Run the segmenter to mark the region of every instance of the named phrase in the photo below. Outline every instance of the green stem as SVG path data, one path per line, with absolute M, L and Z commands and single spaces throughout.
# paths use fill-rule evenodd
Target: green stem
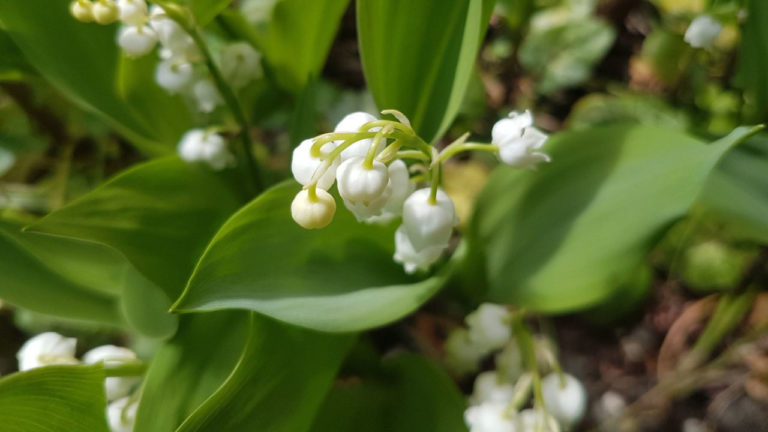
M 399 150 L 403 144 L 401 139 L 397 139 L 383 150 L 377 156 L 377 160 L 378 160 L 384 163 L 388 163 L 395 158 L 398 158 L 400 154 Z M 419 153 L 421 156 L 421 152 L 416 152 Z
M 370 145 L 364 161 L 362 166 L 367 170 L 373 169 L 373 164 L 376 156 L 378 147 L 380 142 L 383 137 L 384 128 L 382 128 L 376 135 L 372 141 L 371 145 Z
M 521 351 L 522 357 L 526 367 L 532 375 L 535 405 L 547 409 L 543 397 L 541 382 L 541 378 L 539 373 L 535 349 L 535 344 L 531 334 L 524 322 L 522 313 L 515 313 L 512 319 L 512 328 L 519 347 Z
M 323 134 L 315 138 L 310 152 L 310 156 L 319 158 L 323 156 L 321 149 L 323 145 L 333 141 L 341 140 L 350 141 L 350 145 L 355 142 L 365 139 L 375 137 L 377 133 L 375 132 L 367 132 L 363 133 L 355 132 L 346 133 L 334 132 Z
M 439 161 L 444 162 L 459 153 L 469 151 L 480 151 L 497 154 L 499 150 L 498 146 L 492 144 L 474 143 L 464 143 L 458 145 L 445 147 L 439 156 Z
M 430 158 L 420 151 L 416 150 L 407 150 L 403 151 L 400 151 L 396 153 L 395 157 L 401 159 L 415 159 L 428 162 Z
M 434 206 L 437 202 L 437 192 L 439 187 L 441 174 L 441 168 L 442 164 L 438 161 L 431 169 L 431 188 L 430 190 L 429 203 Z

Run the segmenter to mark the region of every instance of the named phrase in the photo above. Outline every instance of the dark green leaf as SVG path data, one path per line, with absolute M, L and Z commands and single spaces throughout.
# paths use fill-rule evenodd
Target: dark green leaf
M 361 56 L 368 87 L 380 109 L 398 109 L 409 117 L 416 131 L 428 142 L 437 139 L 453 121 L 459 109 L 472 73 L 479 47 L 486 29 L 491 9 L 495 2 L 491 0 L 447 1 L 441 0 L 357 0 L 357 20 Z
M 731 147 L 755 132 L 759 128 L 740 128 L 718 142 L 708 145 L 676 131 L 640 126 L 613 126 L 553 136 L 544 149 L 552 154 L 552 163 L 537 172 L 523 171 L 500 167 L 489 177 L 488 184 L 479 198 L 469 237 L 472 242 L 470 256 L 481 252 L 486 260 L 485 270 L 491 300 L 513 304 L 542 312 L 566 312 L 591 306 L 604 299 L 639 267 L 661 232 L 673 222 L 686 214 L 720 157 Z
M 278 432 L 298 432 L 307 430 L 331 385 L 338 369 L 354 337 L 350 335 L 336 335 L 313 332 L 277 322 L 254 314 L 247 346 L 234 372 L 212 397 L 193 413 L 177 431 L 181 432 L 202 431 L 220 432 L 248 430 Z
M 105 412 L 106 400 L 104 389 L 104 373 L 102 367 L 86 366 L 50 366 L 13 374 L 0 380 L 0 423 L 4 432 L 52 432 L 73 431 L 108 432 Z
M 763 0 L 748 0 L 748 12 L 741 39 L 741 45 L 739 49 L 736 84 L 746 90 L 752 98 L 755 106 L 755 120 L 762 122 L 768 121 L 768 82 L 765 78 L 765 72 L 768 68 L 768 32 L 766 26 L 768 22 L 768 3 Z
M 250 309 L 286 322 L 323 331 L 355 331 L 385 324 L 400 318 L 414 310 L 436 292 L 443 283 L 447 271 L 424 281 L 414 283 L 392 259 L 394 229 L 357 223 L 351 213 L 340 206 L 331 225 L 321 230 L 306 230 L 298 226 L 290 216 L 291 201 L 300 188 L 295 182 L 289 181 L 270 189 L 232 216 L 217 233 L 198 264 L 183 295 L 174 307 L 180 311 L 203 311 L 231 308 Z

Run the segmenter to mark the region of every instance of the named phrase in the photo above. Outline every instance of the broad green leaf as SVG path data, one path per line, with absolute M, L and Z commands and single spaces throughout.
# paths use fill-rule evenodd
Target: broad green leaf
M 687 213 L 718 160 L 731 147 L 760 128 L 740 128 L 721 140 L 709 145 L 679 132 L 652 127 L 619 125 L 553 136 L 544 149 L 552 155 L 552 163 L 534 172 L 500 167 L 489 177 L 488 184 L 479 198 L 470 233 L 470 256 L 483 254 L 490 299 L 543 312 L 567 312 L 592 306 L 609 296 L 639 267 L 661 232 L 673 222 Z
M 189 5 L 196 19 L 196 23 L 201 26 L 204 26 L 216 17 L 216 15 L 228 6 L 233 0 L 189 0 Z
M 344 332 L 364 329 L 386 324 L 411 312 L 433 295 L 444 282 L 447 270 L 429 279 L 418 282 L 406 276 L 392 258 L 394 228 L 357 223 L 351 213 L 340 205 L 330 226 L 320 230 L 306 230 L 298 226 L 290 217 L 290 205 L 300 186 L 294 182 L 288 181 L 265 192 L 230 218 L 215 236 L 200 260 L 183 295 L 173 307 L 178 311 L 206 311 L 230 308 L 250 309 L 289 323 L 323 331 Z
M 0 79 L 5 81 L 22 79 L 26 75 L 34 74 L 33 70 L 29 65 L 21 52 L 6 32 L 0 29 L 0 51 L 3 55 L 0 58 Z
M 685 112 L 674 108 L 658 97 L 646 94 L 623 91 L 616 91 L 611 94 L 592 93 L 582 98 L 574 105 L 568 118 L 568 128 L 573 130 L 580 129 L 586 129 L 596 126 L 624 122 L 632 122 L 640 124 L 657 126 L 671 129 L 686 130 L 689 125 L 690 121 Z
M 452 432 L 467 432 L 462 415 L 465 408 L 465 401 L 453 382 L 442 370 L 420 357 L 412 354 L 401 354 L 384 361 L 384 367 L 380 376 L 370 377 L 362 377 L 339 384 L 328 395 L 310 432 L 355 432 L 363 430 L 370 432 L 418 432 L 429 431 Z
M 768 244 L 768 135 L 762 134 L 750 140 L 727 155 L 712 174 L 705 187 L 699 204 L 704 213 L 714 217 L 725 224 L 728 231 L 736 237 Z
M 135 270 L 131 269 L 126 274 L 123 288 L 120 299 L 121 308 L 126 320 L 130 326 L 145 336 L 156 338 L 167 338 L 174 335 L 177 329 L 179 317 L 169 312 L 171 301 L 164 291 Z
M 30 227 L 29 230 L 83 239 L 108 245 L 121 252 L 146 277 L 161 288 L 169 299 L 175 299 L 181 291 L 196 261 L 207 243 L 224 220 L 240 206 L 240 199 L 225 177 L 212 171 L 204 165 L 188 164 L 174 157 L 144 163 L 126 171 L 66 206 L 48 215 Z
M 761 122 L 768 121 L 768 82 L 765 78 L 765 72 L 768 68 L 768 30 L 765 25 L 768 21 L 768 3 L 763 0 L 748 0 L 748 13 L 746 23 L 744 24 L 739 51 L 736 81 L 737 85 L 746 90 L 749 94 L 755 106 L 755 114 L 756 120 Z
M 101 322 L 117 325 L 122 323 L 117 297 L 126 268 L 124 259 L 116 253 L 101 245 L 70 239 L 66 239 L 21 232 L 22 223 L 16 221 L 0 220 L 0 298 L 10 303 L 38 312 L 61 317 Z
M 441 0 L 357 0 L 357 23 L 362 61 L 368 87 L 375 99 L 379 109 L 398 109 L 408 116 L 416 131 L 428 142 L 437 139 L 453 121 L 459 109 L 472 73 L 479 47 L 485 32 L 494 0 L 447 1 Z
M 239 312 L 228 312 L 183 317 L 179 325 L 179 332 L 155 353 L 143 383 L 134 431 L 151 432 L 166 432 L 173 431 L 201 404 L 214 393 L 232 372 L 244 347 L 247 336 L 248 314 Z
M 49 366 L 9 375 L 0 380 L 0 423 L 4 432 L 53 432 L 72 431 L 109 432 L 105 413 L 106 401 L 104 389 L 104 373 L 102 367 L 90 366 Z
M 246 348 L 235 370 L 217 392 L 190 416 L 177 432 L 205 431 L 216 432 L 237 432 L 247 430 L 277 432 L 298 432 L 307 430 L 331 385 L 336 373 L 355 336 L 349 335 L 336 335 L 311 331 L 284 324 L 253 314 L 250 334 Z
M 187 108 L 180 104 L 175 104 L 176 110 L 169 112 L 164 111 L 165 102 L 154 106 L 148 104 L 138 111 L 133 111 L 119 93 L 116 82 L 119 72 L 121 53 L 115 42 L 117 27 L 80 23 L 69 14 L 69 0 L 0 1 L 0 20 L 7 33 L 24 54 L 25 58 L 53 86 L 82 107 L 100 114 L 106 121 L 143 150 L 152 153 L 168 152 L 177 141 L 182 131 L 189 127 L 176 112 Z M 152 94 L 158 100 L 169 97 L 150 82 L 138 91 Z M 153 128 L 150 119 L 167 117 L 166 124 L 159 128 Z

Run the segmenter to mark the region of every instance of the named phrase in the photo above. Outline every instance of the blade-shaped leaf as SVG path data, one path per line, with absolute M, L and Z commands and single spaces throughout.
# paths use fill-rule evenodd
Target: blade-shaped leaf
M 250 309 L 286 322 L 323 331 L 353 331 L 382 325 L 400 318 L 418 307 L 438 290 L 447 275 L 447 270 L 419 283 L 407 277 L 392 258 L 394 232 L 393 228 L 358 224 L 348 210 L 339 208 L 331 225 L 321 230 L 306 230 L 298 226 L 290 216 L 291 201 L 301 187 L 294 182 L 288 181 L 267 191 L 230 218 L 216 235 L 200 260 L 183 295 L 174 306 L 178 311 L 203 311 L 231 308 Z
M 0 380 L 0 423 L 4 432 L 50 432 L 73 431 L 108 432 L 105 412 L 106 404 L 103 368 L 94 366 L 50 366 L 10 375 Z
M 768 2 L 761 0 L 749 0 L 747 8 L 748 12 L 746 21 L 744 25 L 739 49 L 736 84 L 747 91 L 753 99 L 755 106 L 755 116 L 758 121 L 768 121 L 768 82 L 765 78 L 765 71 L 768 66 L 768 33 L 765 26 L 768 21 Z
M 340 365 L 354 338 L 352 335 L 336 335 L 311 331 L 280 323 L 254 314 L 247 346 L 235 370 L 217 392 L 190 416 L 177 432 L 205 431 L 218 432 L 252 430 L 276 432 L 297 432 L 307 430 L 330 387 Z
M 491 299 L 545 312 L 564 312 L 591 306 L 608 296 L 644 259 L 663 229 L 687 213 L 718 160 L 732 146 L 756 132 L 760 128 L 740 128 L 718 142 L 708 145 L 676 131 L 640 126 L 613 126 L 553 136 L 546 148 L 554 161 L 537 172 L 523 171 L 500 167 L 492 174 L 479 200 L 472 224 L 472 250 L 483 253 L 486 260 L 485 270 Z
M 471 76 L 480 44 L 484 35 L 494 0 L 445 1 L 441 0 L 357 0 L 357 22 L 361 56 L 368 87 L 380 109 L 397 109 L 408 116 L 416 131 L 427 141 L 435 140 L 446 130 L 456 116 Z

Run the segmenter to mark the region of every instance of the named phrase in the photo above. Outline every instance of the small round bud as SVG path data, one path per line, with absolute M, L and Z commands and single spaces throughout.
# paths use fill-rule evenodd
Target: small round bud
M 320 229 L 330 224 L 333 219 L 336 208 L 335 200 L 328 192 L 322 189 L 316 188 L 315 193 L 316 197 L 310 197 L 309 191 L 305 189 L 299 192 L 291 203 L 291 214 L 293 219 L 301 226 L 306 229 Z
M 129 57 L 139 57 L 147 54 L 152 51 L 157 43 L 157 37 L 153 29 L 148 26 L 129 26 L 121 29 L 118 35 L 118 44 L 122 49 L 125 54 Z
M 156 68 L 155 75 L 156 83 L 171 93 L 176 93 L 180 91 L 191 82 L 194 72 L 194 68 L 192 64 L 185 61 L 174 59 L 167 59 L 158 63 Z
M 84 354 L 83 361 L 86 364 L 94 364 L 103 363 L 107 365 L 117 365 L 131 361 L 136 360 L 136 354 L 132 351 L 126 348 L 109 345 L 104 345 L 92 349 Z M 111 401 L 119 399 L 129 394 L 131 390 L 138 381 L 137 377 L 107 377 L 105 381 L 105 388 L 107 399 Z
M 67 338 L 55 332 L 47 332 L 38 335 L 26 341 L 17 354 L 18 365 L 19 371 L 24 371 L 50 365 L 63 364 L 76 364 L 77 360 L 74 358 L 76 346 L 76 338 Z
M 338 190 L 342 198 L 353 203 L 361 202 L 367 204 L 379 199 L 385 191 L 389 181 L 389 173 L 386 165 L 378 161 L 374 161 L 371 168 L 364 167 L 364 158 L 360 157 L 355 157 L 342 162 L 337 171 Z
M 120 12 L 116 3 L 111 0 L 97 0 L 92 7 L 92 11 L 95 22 L 105 25 L 113 23 L 118 19 Z
M 149 17 L 147 4 L 145 0 L 118 0 L 119 15 L 119 19 L 123 22 L 130 25 L 140 26 L 145 24 Z
M 132 402 L 130 397 L 124 397 L 108 405 L 107 410 L 107 419 L 111 432 L 131 432 L 134 430 L 134 426 L 138 405 L 138 401 L 134 401 Z
M 70 5 L 70 11 L 73 17 L 77 20 L 86 23 L 94 21 L 93 10 L 93 3 L 89 0 L 74 0 Z
M 542 379 L 542 392 L 547 408 L 551 415 L 557 419 L 563 427 L 568 428 L 578 423 L 582 418 L 585 412 L 587 403 L 587 394 L 582 384 L 574 377 L 568 374 L 564 374 L 561 381 L 561 376 L 555 373 L 551 373 Z

